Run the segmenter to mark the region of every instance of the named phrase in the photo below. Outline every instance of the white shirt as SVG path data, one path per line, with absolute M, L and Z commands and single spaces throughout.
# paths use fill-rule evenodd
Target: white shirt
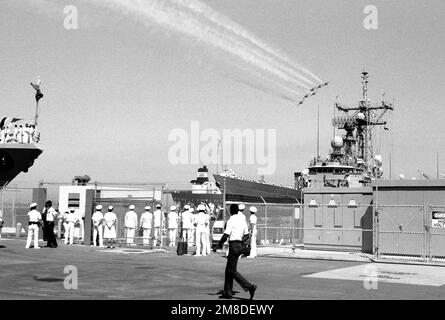
M 125 216 L 125 227 L 128 228 L 136 228 L 137 226 L 137 222 L 138 218 L 136 212 L 132 211 L 128 211 Z
M 192 228 L 192 213 L 188 210 L 187 210 L 182 213 L 182 228 L 184 229 L 188 229 Z
M 192 213 L 191 217 L 192 227 L 192 228 L 196 228 L 195 224 L 197 223 L 198 217 L 198 213 Z
M 104 217 L 103 213 L 100 211 L 95 211 L 92 217 L 93 225 L 97 227 L 98 226 L 100 226 Z
M 140 220 L 140 224 L 142 228 L 150 229 L 152 226 L 153 218 L 153 214 L 149 211 L 145 211 L 141 216 Z
M 30 211 L 27 214 L 29 218 L 29 222 L 37 222 L 42 219 L 40 212 L 34 209 Z
M 51 208 L 46 209 L 46 221 L 49 222 L 53 222 L 55 219 L 57 215 L 57 213 L 54 208 L 50 207 Z
M 243 236 L 243 235 L 248 234 L 248 230 L 247 223 L 245 219 L 244 215 L 240 215 L 238 212 L 238 214 L 232 215 L 228 221 L 224 233 L 229 235 L 229 241 L 241 241 Z
M 154 225 L 155 229 L 157 227 L 161 227 L 161 218 L 162 214 L 161 210 L 158 209 L 154 211 Z
M 251 228 L 254 229 L 256 228 L 257 220 L 257 218 L 255 214 L 251 214 L 249 218 L 249 221 L 251 225 Z
M 111 228 L 113 224 L 117 219 L 116 214 L 113 212 L 107 212 L 104 214 L 104 218 L 106 225 L 110 228 Z
M 200 212 L 197 214 L 196 221 L 197 225 L 196 227 L 197 231 L 204 231 L 208 228 L 209 222 L 209 215 L 204 213 L 205 212 Z
M 168 215 L 168 228 L 174 229 L 178 228 L 178 222 L 177 224 L 178 216 L 178 215 L 176 211 L 170 211 Z
M 68 223 L 75 223 L 77 220 L 76 216 L 74 212 L 70 212 L 65 215 L 65 221 Z

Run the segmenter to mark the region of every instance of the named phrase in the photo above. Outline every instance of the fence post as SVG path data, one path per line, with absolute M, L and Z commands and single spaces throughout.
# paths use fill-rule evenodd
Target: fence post
M 267 231 L 267 209 L 268 207 L 266 203 L 265 205 L 265 242 L 266 246 L 268 244 Z
M 292 205 L 292 233 L 291 244 L 294 245 L 294 238 L 295 222 L 295 209 L 296 209 L 295 205 Z
M 373 205 L 373 230 L 374 228 L 373 235 L 373 251 L 374 255 L 378 260 L 379 258 L 378 242 L 379 234 L 379 214 L 377 204 Z
M 424 204 L 423 209 L 424 230 L 424 261 L 428 261 L 431 260 L 431 248 L 430 244 L 431 244 L 430 240 L 428 224 L 428 219 L 429 213 L 431 210 L 430 204 Z

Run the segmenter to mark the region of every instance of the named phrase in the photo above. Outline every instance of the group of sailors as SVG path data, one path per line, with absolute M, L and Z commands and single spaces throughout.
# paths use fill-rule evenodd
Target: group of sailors
M 156 208 L 152 213 L 150 206 L 146 206 L 138 222 L 138 216 L 133 205 L 129 206 L 124 218 L 125 236 L 126 244 L 133 246 L 137 231 L 141 230 L 142 236 L 142 241 L 144 246 L 162 246 L 162 238 L 165 230 L 167 232 L 168 246 L 176 246 L 177 239 L 187 242 L 192 240 L 197 249 L 196 256 L 204 256 L 210 253 L 211 244 L 210 233 L 210 216 L 211 208 L 206 204 L 201 204 L 197 206 L 196 211 L 189 205 L 185 205 L 182 212 L 179 213 L 176 206 L 171 206 L 169 211 L 166 215 L 161 211 L 162 205 L 157 203 Z M 105 247 L 104 239 L 107 243 L 106 247 L 110 248 L 115 247 L 109 242 L 115 242 L 117 237 L 116 230 L 116 226 L 117 218 L 113 211 L 113 207 L 109 205 L 108 210 L 105 214 L 102 213 L 103 205 L 97 205 L 92 216 L 93 230 L 93 246 Z
M 74 245 L 74 234 L 75 226 L 82 221 L 83 223 L 83 217 L 79 217 L 79 211 L 74 208 L 70 208 L 66 212 L 60 213 L 52 207 L 52 201 L 48 200 L 45 204 L 45 207 L 41 214 L 37 209 L 37 203 L 32 203 L 30 206 L 30 210 L 27 214 L 29 220 L 28 225 L 28 230 L 26 246 L 27 250 L 33 244 L 34 249 L 40 249 L 38 242 L 39 236 L 39 229 L 42 228 L 43 234 L 43 240 L 47 242 L 46 247 L 55 248 L 58 246 L 54 231 L 56 219 L 61 220 L 64 228 L 64 241 L 65 245 Z
M 36 129 L 36 126 L 32 124 L 25 124 L 25 126 L 21 125 L 16 125 L 13 127 L 9 125 L 5 127 L 0 128 L 0 143 L 37 143 L 39 139 L 39 135 Z
M 143 246 L 162 247 L 164 231 L 167 231 L 168 246 L 176 246 L 177 240 L 187 243 L 191 242 L 196 248 L 195 256 L 199 257 L 209 255 L 212 247 L 211 230 L 212 210 L 208 204 L 202 203 L 195 208 L 186 204 L 181 212 L 176 206 L 171 206 L 169 211 L 166 215 L 161 211 L 162 205 L 157 203 L 156 208 L 152 213 L 150 206 L 146 206 L 138 222 L 138 215 L 135 211 L 135 206 L 130 204 L 124 218 L 125 240 L 127 245 L 135 246 L 136 231 L 141 231 Z M 64 240 L 65 244 L 74 245 L 74 228 L 82 219 L 74 207 L 61 214 L 53 208 L 51 201 L 47 201 L 43 210 L 43 216 L 37 209 L 37 203 L 32 203 L 28 212 L 29 224 L 26 248 L 30 248 L 34 240 L 34 249 L 39 249 L 38 240 L 39 227 L 42 227 L 47 247 L 56 248 L 57 244 L 54 229 L 56 219 L 61 219 L 65 233 Z M 117 238 L 117 226 L 118 218 L 111 204 L 103 214 L 103 206 L 99 204 L 95 207 L 95 211 L 92 216 L 93 238 L 93 246 L 114 248 Z M 256 218 L 257 207 L 249 207 L 250 216 L 247 220 L 244 214 L 246 206 L 242 203 L 238 205 L 239 214 L 248 222 L 249 230 L 252 236 L 250 258 L 256 258 L 257 216 Z

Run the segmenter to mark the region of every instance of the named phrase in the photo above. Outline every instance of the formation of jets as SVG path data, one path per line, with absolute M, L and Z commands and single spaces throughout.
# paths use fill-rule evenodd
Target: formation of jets
M 329 82 L 324 82 L 326 83 L 323 83 L 310 89 L 308 93 L 304 96 L 303 97 L 301 101 L 299 101 L 297 105 L 299 105 L 303 104 L 306 99 L 310 97 L 315 95 L 322 87 L 327 86 Z

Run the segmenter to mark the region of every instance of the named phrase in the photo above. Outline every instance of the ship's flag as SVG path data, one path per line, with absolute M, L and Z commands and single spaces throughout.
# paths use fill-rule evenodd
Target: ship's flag
M 35 98 L 37 103 L 41 98 L 43 98 L 44 95 L 42 93 L 40 89 L 40 81 L 38 81 L 37 84 L 33 84 L 32 82 L 30 83 L 31 85 L 36 91 Z

